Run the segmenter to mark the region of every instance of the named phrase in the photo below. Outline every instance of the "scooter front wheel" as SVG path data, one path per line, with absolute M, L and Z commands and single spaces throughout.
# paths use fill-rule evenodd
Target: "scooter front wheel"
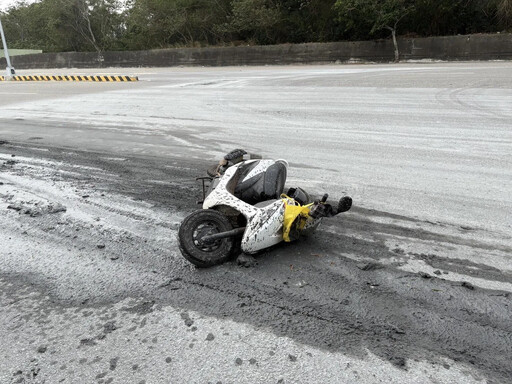
M 193 264 L 200 268 L 204 268 L 220 264 L 226 261 L 231 257 L 235 242 L 234 238 L 230 237 L 209 241 L 203 241 L 204 237 L 218 233 L 230 231 L 233 227 L 227 217 L 218 211 L 207 209 L 197 211 L 186 217 L 180 226 L 178 233 L 178 242 L 182 255 Z

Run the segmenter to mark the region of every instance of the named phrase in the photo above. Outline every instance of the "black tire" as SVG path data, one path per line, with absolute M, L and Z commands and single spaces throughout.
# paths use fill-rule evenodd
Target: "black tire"
M 228 231 L 234 228 L 227 217 L 218 211 L 208 209 L 194 212 L 184 219 L 180 226 L 178 233 L 178 242 L 182 255 L 190 262 L 198 267 L 203 268 L 210 267 L 224 262 L 230 259 L 234 246 L 235 238 L 226 238 L 217 240 L 211 243 L 202 243 L 201 238 L 206 235 Z
M 352 205 L 353 202 L 351 197 L 347 196 L 343 196 L 339 201 L 337 209 L 337 213 L 341 213 L 346 212 L 351 209 Z

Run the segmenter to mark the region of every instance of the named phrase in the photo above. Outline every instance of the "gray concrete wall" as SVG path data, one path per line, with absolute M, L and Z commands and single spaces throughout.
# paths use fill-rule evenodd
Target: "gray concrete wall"
M 51 68 L 137 67 L 198 66 L 259 65 L 310 63 L 330 63 L 340 61 L 358 60 L 376 62 L 388 62 L 394 59 L 392 42 L 388 40 L 379 40 L 375 41 L 291 44 L 267 46 L 251 46 L 171 49 L 141 51 L 105 52 L 101 61 L 96 53 L 85 52 L 50 53 L 12 57 L 13 66 L 18 69 Z M 512 34 L 498 34 L 488 35 L 481 34 L 477 35 L 399 39 L 402 60 L 419 60 L 423 59 L 446 60 L 481 60 L 512 59 Z M 5 60 L 0 58 L 0 67 L 5 66 Z

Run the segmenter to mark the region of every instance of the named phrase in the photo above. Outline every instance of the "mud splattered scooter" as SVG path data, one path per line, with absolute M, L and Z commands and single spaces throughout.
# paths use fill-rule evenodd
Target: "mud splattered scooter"
M 181 223 L 178 233 L 179 246 L 183 256 L 197 267 L 208 267 L 222 263 L 242 252 L 252 254 L 284 241 L 294 241 L 300 234 L 315 231 L 323 217 L 331 217 L 339 213 L 349 211 L 353 200 L 347 196 L 340 198 L 336 208 L 327 203 L 328 194 L 324 195 L 322 199 L 311 202 L 308 194 L 300 188 L 292 188 L 283 196 L 283 192 L 287 174 L 288 164 L 285 160 L 268 160 L 249 158 L 244 150 L 234 150 L 225 156 L 221 162 L 208 170 L 209 177 L 197 178 L 203 181 L 203 196 L 202 209 L 191 214 Z M 211 182 L 207 190 L 205 186 L 205 180 Z

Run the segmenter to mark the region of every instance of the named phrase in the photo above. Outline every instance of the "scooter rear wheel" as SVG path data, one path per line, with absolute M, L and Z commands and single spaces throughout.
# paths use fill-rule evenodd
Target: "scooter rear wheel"
M 180 226 L 178 233 L 178 242 L 182 255 L 190 262 L 198 267 L 203 268 L 210 267 L 225 262 L 231 257 L 235 242 L 234 238 L 224 238 L 208 242 L 202 240 L 205 236 L 228 231 L 234 228 L 227 217 L 218 211 L 208 209 L 197 211 L 186 217 Z

